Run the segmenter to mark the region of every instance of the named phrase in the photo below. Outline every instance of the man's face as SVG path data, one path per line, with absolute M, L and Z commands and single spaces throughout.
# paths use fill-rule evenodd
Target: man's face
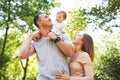
M 39 22 L 41 26 L 46 27 L 52 27 L 52 23 L 50 18 L 45 14 L 41 14 L 40 16 L 39 14 Z

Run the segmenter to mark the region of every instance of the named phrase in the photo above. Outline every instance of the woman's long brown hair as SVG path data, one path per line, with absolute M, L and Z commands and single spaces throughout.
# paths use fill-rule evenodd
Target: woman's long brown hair
M 91 59 L 92 62 L 94 58 L 94 47 L 93 40 L 91 36 L 87 34 L 83 34 L 83 37 L 82 42 L 83 40 L 82 50 L 88 53 Z

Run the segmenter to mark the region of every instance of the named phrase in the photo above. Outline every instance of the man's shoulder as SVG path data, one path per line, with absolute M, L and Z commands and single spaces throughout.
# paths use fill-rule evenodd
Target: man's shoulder
M 44 42 L 45 44 L 47 40 L 48 42 L 47 38 L 43 37 L 41 37 L 38 41 L 34 42 L 36 41 L 32 41 L 31 44 L 34 45 L 42 45 Z
M 62 33 L 58 36 L 66 43 L 71 43 L 71 41 L 67 35 Z

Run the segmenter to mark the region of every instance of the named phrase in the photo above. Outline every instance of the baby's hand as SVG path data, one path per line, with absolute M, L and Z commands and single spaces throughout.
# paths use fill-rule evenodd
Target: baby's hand
M 52 40 L 48 37 L 47 38 L 48 40 Z
M 49 40 L 53 40 L 57 37 L 55 33 L 53 32 L 49 32 L 47 37 L 48 37 Z
M 36 42 L 41 38 L 41 34 L 40 31 L 33 34 L 37 35 L 39 36 L 34 37 L 32 40 Z

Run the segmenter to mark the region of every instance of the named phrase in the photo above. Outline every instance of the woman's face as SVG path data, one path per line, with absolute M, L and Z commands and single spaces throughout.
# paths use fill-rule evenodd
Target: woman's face
M 83 34 L 78 34 L 78 35 L 74 37 L 73 42 L 75 44 L 82 44 Z

